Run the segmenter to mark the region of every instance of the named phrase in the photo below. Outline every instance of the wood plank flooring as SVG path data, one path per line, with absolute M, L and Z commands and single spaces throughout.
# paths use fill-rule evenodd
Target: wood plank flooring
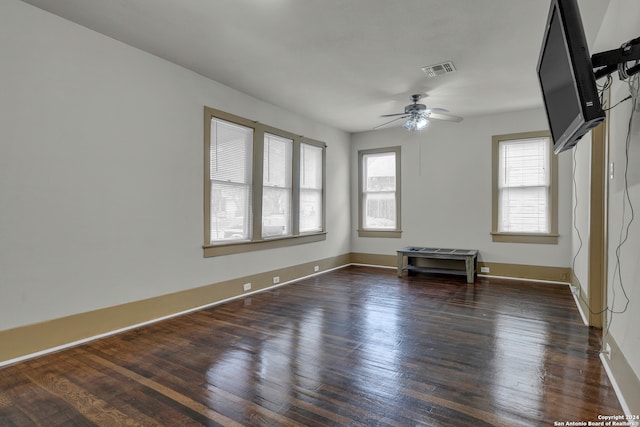
M 598 415 L 618 415 L 623 413 L 598 357 L 599 333 L 583 325 L 567 286 L 482 279 L 468 285 L 462 277 L 432 276 L 396 277 L 395 270 L 351 266 L 207 309 L 0 369 L 0 426 L 188 426 L 211 425 L 236 426 L 258 425 L 449 426 L 553 426 L 555 421 L 598 421 Z

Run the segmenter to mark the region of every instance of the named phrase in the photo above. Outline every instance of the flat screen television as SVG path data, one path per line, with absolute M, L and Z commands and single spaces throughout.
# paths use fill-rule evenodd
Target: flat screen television
M 605 117 L 598 95 L 593 69 L 577 0 L 552 0 L 550 8 L 537 67 L 537 71 L 547 116 L 556 154 L 571 148 L 591 129 L 597 126 Z

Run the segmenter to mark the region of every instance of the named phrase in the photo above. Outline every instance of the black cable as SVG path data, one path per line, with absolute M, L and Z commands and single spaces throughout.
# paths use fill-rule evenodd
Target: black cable
M 603 111 L 608 111 L 612 109 L 617 106 L 623 102 L 624 102 L 632 98 L 632 96 L 630 95 L 628 96 L 609 108 L 603 109 Z
M 612 294 L 611 309 L 608 305 L 598 312 L 593 311 L 588 301 L 584 299 L 580 291 L 579 298 L 585 305 L 592 315 L 599 315 L 605 312 L 613 314 L 621 314 L 627 311 L 630 301 L 622 280 L 620 253 L 622 247 L 629 237 L 629 230 L 635 216 L 634 210 L 629 191 L 628 177 L 630 146 L 634 113 L 638 105 L 638 99 L 632 95 L 637 93 L 638 88 L 634 87 L 632 79 L 628 83 L 632 94 L 623 99 L 614 105 L 603 111 L 608 111 L 625 101 L 633 98 L 633 103 L 628 125 L 625 147 L 624 187 L 623 196 L 622 223 L 619 243 L 616 248 L 616 264 L 613 275 L 613 281 L 611 289 Z M 583 241 L 579 229 L 576 225 L 578 200 L 577 195 L 577 183 L 575 178 L 576 158 L 577 148 L 574 148 L 573 161 L 572 178 L 574 186 L 574 194 L 575 202 L 573 212 L 573 226 L 580 243 L 576 252 L 573 258 L 572 267 L 574 272 L 577 258 L 583 246 Z M 615 279 L 617 275 L 625 299 L 625 307 L 620 311 L 615 311 Z M 602 104 L 605 90 L 611 86 L 611 79 L 609 75 L 607 81 L 601 86 L 600 99 Z M 624 227 L 624 219 L 626 216 L 626 207 L 627 203 L 631 212 L 631 216 L 628 223 Z M 613 315 L 607 325 L 607 329 L 604 334 L 603 339 L 607 334 L 613 319 Z
M 573 193 L 575 202 L 573 209 L 573 227 L 580 243 L 572 261 L 572 271 L 576 271 L 575 267 L 577 258 L 581 251 L 583 244 L 579 228 L 577 226 L 578 190 L 577 192 L 576 169 L 577 160 L 576 159 L 577 147 L 574 147 L 573 152 L 572 178 L 573 186 Z M 591 307 L 589 302 L 583 298 L 583 292 L 578 292 L 578 297 L 584 304 L 587 308 L 590 314 L 595 315 L 599 315 L 609 310 L 608 306 L 606 306 L 601 310 L 596 312 Z M 608 74 L 606 82 L 601 86 L 597 86 L 600 90 L 599 96 L 601 104 L 604 106 L 604 92 L 611 87 L 612 79 Z M 605 111 L 610 110 L 609 109 L 603 110 Z
M 596 83 L 597 87 L 599 90 L 599 97 L 600 103 L 603 107 L 604 99 L 603 99 L 605 91 L 611 87 L 613 80 L 610 74 L 606 76 L 606 80 L 605 83 L 601 86 Z

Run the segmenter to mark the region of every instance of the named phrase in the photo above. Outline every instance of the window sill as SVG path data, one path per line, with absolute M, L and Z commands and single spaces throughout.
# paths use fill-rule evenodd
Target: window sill
M 520 243 L 547 244 L 557 244 L 559 235 L 551 233 L 547 234 L 531 233 L 514 233 L 492 232 L 492 241 L 495 242 Z
M 368 229 L 364 230 L 359 228 L 358 233 L 358 237 L 363 237 L 386 238 L 401 238 L 402 230 L 376 230 Z
M 229 243 L 213 245 L 203 245 L 204 258 L 211 257 L 220 256 L 254 251 L 278 248 L 321 241 L 326 240 L 326 232 L 321 233 L 307 234 L 281 238 L 272 238 L 260 241 Z

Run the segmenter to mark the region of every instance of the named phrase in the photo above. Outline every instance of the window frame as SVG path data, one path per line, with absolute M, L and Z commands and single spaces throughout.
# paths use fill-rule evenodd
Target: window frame
M 204 106 L 204 113 L 204 230 L 203 249 L 204 257 L 211 257 L 284 247 L 321 241 L 326 239 L 326 143 L 301 136 L 267 125 L 222 111 Z M 211 190 L 210 167 L 211 131 L 211 121 L 215 118 L 253 129 L 252 193 L 252 207 L 250 240 L 211 243 Z M 293 190 L 291 204 L 291 234 L 286 236 L 262 237 L 263 177 L 264 145 L 265 134 L 270 134 L 293 140 L 291 173 L 292 185 Z M 299 232 L 300 175 L 300 148 L 302 143 L 312 145 L 322 149 L 322 156 L 321 231 Z
M 520 243 L 551 244 L 557 244 L 558 238 L 558 163 L 557 156 L 553 152 L 553 142 L 549 131 L 533 131 L 528 132 L 498 135 L 492 136 L 492 229 L 491 233 L 493 242 Z M 545 233 L 509 232 L 503 232 L 499 231 L 499 177 L 500 173 L 499 150 L 500 142 L 516 140 L 536 139 L 545 138 L 548 140 L 550 176 L 549 191 L 549 201 L 547 214 L 549 218 L 549 232 Z
M 399 146 L 360 150 L 358 152 L 358 237 L 400 238 L 402 233 L 401 222 L 401 147 Z M 395 161 L 396 177 L 395 182 L 396 186 L 395 190 L 396 204 L 396 220 L 395 229 L 384 229 L 364 228 L 364 162 L 365 155 L 385 154 L 386 153 L 395 153 Z

